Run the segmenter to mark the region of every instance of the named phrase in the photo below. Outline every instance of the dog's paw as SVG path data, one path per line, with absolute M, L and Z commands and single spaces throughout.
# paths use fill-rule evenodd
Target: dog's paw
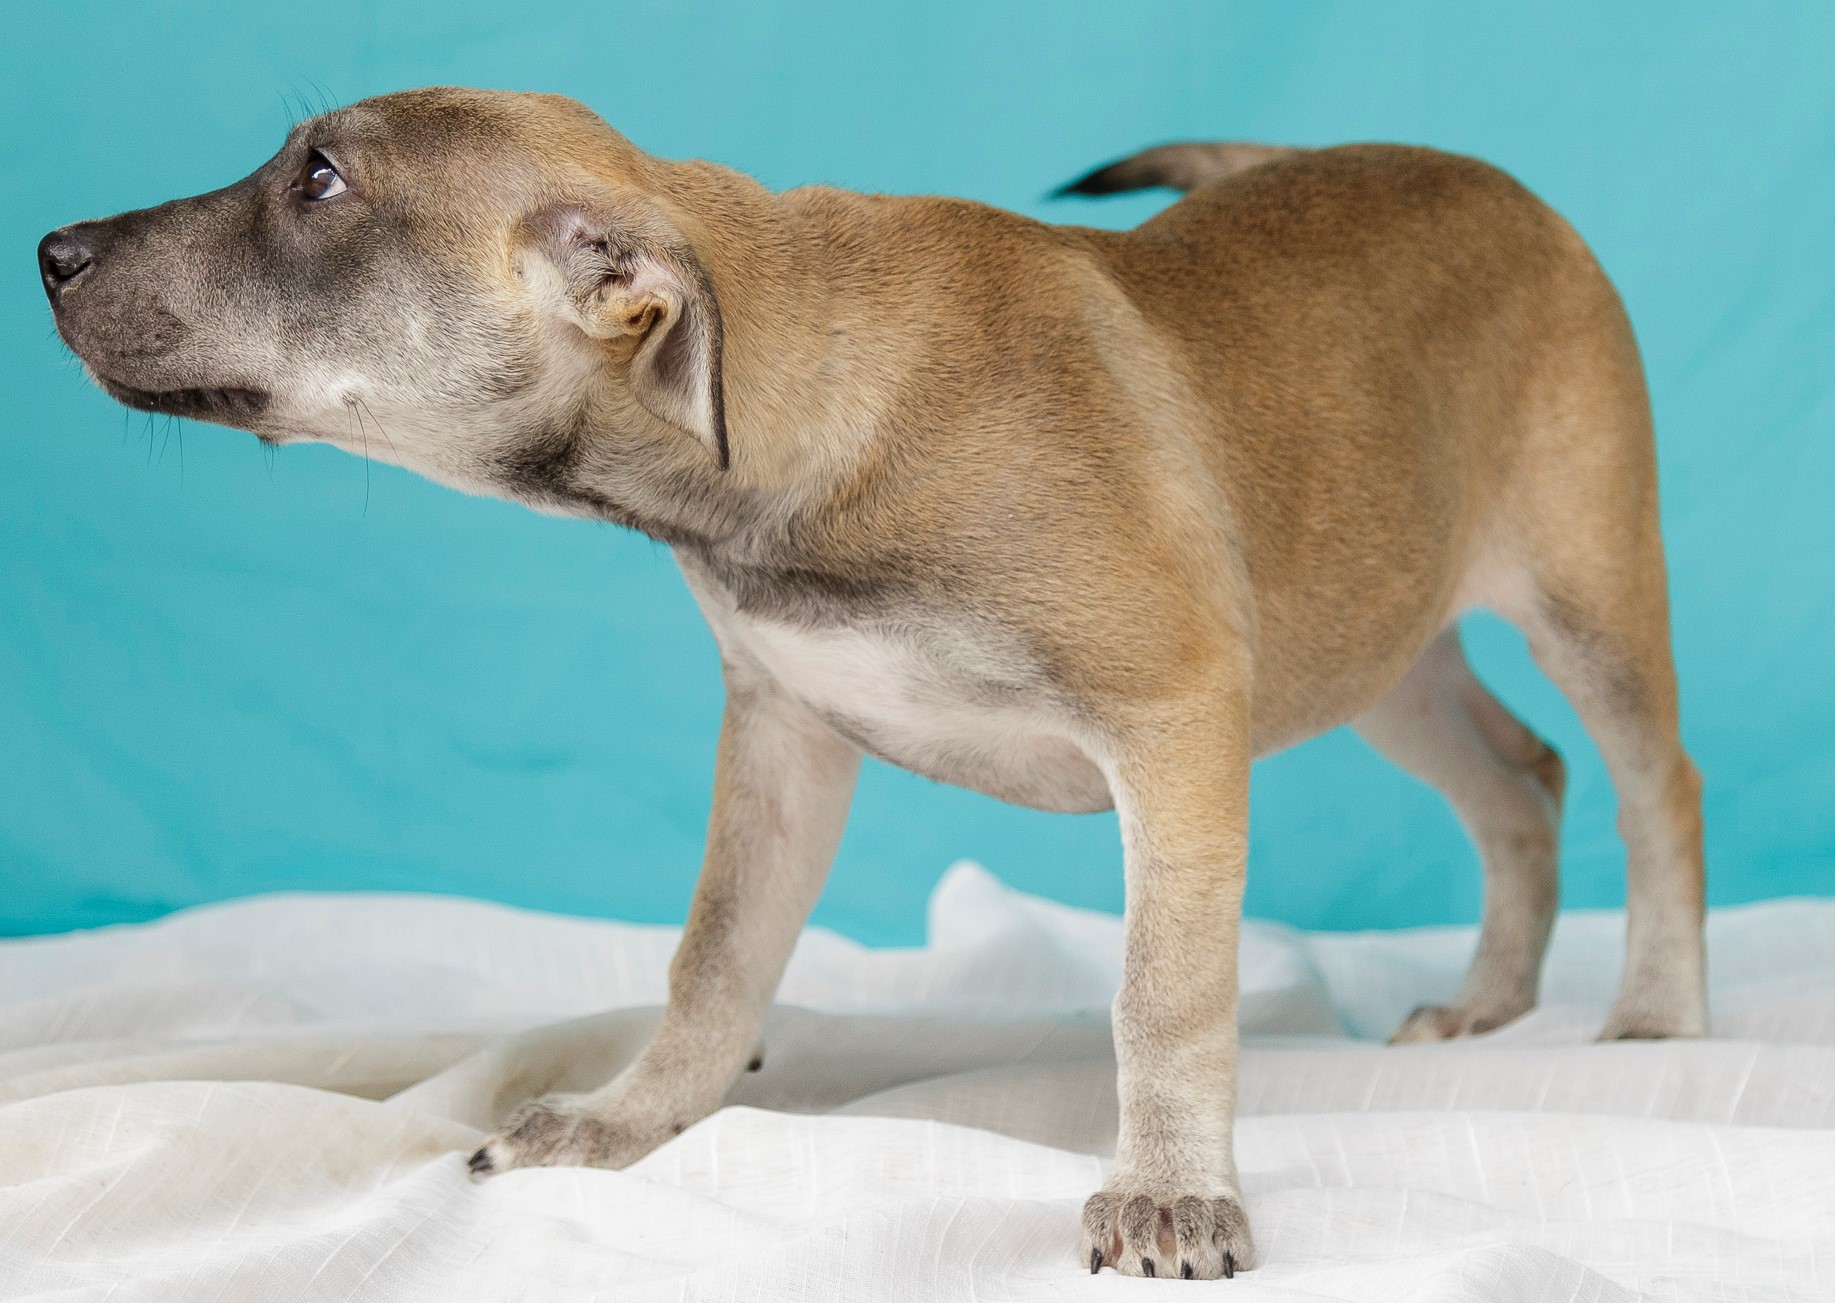
M 1684 998 L 1659 1005 L 1615 1005 L 1599 1037 L 1599 1041 L 1683 1038 L 1698 1038 L 1708 1035 L 1708 1022 L 1704 1004 Z
M 1094 1273 L 1107 1265 L 1124 1275 L 1194 1279 L 1226 1278 L 1254 1266 L 1254 1252 L 1247 1216 L 1239 1200 L 1233 1197 L 1155 1194 L 1122 1190 L 1103 1190 L 1091 1196 L 1084 1206 L 1079 1260 Z
M 1454 1005 L 1422 1005 L 1414 1009 L 1389 1037 L 1389 1044 L 1417 1043 L 1452 1039 L 1479 1034 L 1497 1029 L 1527 1012 L 1529 1007 L 1506 1009 L 1483 1009 Z
M 474 1178 L 517 1168 L 539 1166 L 580 1166 L 618 1169 L 634 1162 L 685 1128 L 680 1125 L 640 1125 L 618 1116 L 616 1112 L 586 1105 L 580 1096 L 552 1095 L 521 1105 L 470 1159 L 469 1166 Z

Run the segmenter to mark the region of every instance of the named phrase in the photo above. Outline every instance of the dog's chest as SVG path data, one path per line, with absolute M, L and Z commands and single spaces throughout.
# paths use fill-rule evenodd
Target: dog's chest
M 1039 809 L 1085 811 L 1108 808 L 1111 796 L 1099 769 L 1070 738 L 1052 694 L 1015 656 L 966 632 L 942 628 L 894 633 L 870 628 L 805 626 L 736 614 L 723 621 L 727 640 L 797 699 L 868 753 L 931 778 Z

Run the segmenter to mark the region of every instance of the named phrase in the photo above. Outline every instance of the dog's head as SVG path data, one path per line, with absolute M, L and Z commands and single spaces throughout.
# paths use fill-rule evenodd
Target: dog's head
M 320 440 L 396 461 L 442 482 L 567 509 L 563 484 L 586 458 L 648 455 L 725 467 L 728 453 L 721 383 L 721 321 L 710 277 L 650 174 L 655 164 L 577 103 L 555 98 L 438 88 L 378 97 L 300 124 L 268 164 L 226 189 L 52 232 L 39 245 L 39 266 L 61 335 L 108 394 L 134 408 L 238 426 L 270 441 Z

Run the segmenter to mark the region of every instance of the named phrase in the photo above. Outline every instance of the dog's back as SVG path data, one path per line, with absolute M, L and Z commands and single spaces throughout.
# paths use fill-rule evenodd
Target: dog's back
M 1258 733 L 1271 745 L 1326 727 L 1369 688 L 1365 676 L 1395 673 L 1457 604 L 1509 604 L 1525 586 L 1529 554 L 1561 534 L 1595 529 L 1569 491 L 1573 475 L 1595 467 L 1639 496 L 1654 481 L 1647 406 L 1630 328 L 1613 289 L 1572 227 L 1509 175 L 1480 161 L 1412 146 L 1356 145 L 1321 150 L 1172 146 L 1091 174 L 1112 192 L 1124 176 L 1136 184 L 1197 182 L 1183 199 L 1132 231 L 1090 233 L 1096 249 L 1199 399 L 1201 455 L 1233 505 L 1234 539 L 1251 576 L 1258 614 Z M 1370 656 L 1370 647 L 1396 647 L 1395 664 Z
M 884 419 L 926 457 L 865 472 L 852 537 L 951 549 L 950 566 L 983 569 L 987 590 L 1026 592 L 1060 564 L 1084 573 L 1091 628 L 1115 611 L 1201 609 L 1201 598 L 1239 568 L 1257 645 L 1256 749 L 1266 752 L 1342 722 L 1394 681 L 1457 607 L 1486 603 L 1521 616 L 1541 553 L 1598 537 L 1613 512 L 1571 492 L 1576 471 L 1625 486 L 1638 529 L 1655 531 L 1654 513 L 1638 506 L 1655 480 L 1646 399 L 1624 310 L 1584 243 L 1559 216 L 1504 172 L 1474 159 L 1409 146 L 1358 145 L 1316 150 L 1233 144 L 1164 146 L 1102 169 L 1066 188 L 1080 195 L 1159 185 L 1191 193 L 1129 232 L 1047 225 L 965 200 L 793 191 L 825 232 L 833 320 L 873 365 L 875 391 L 898 396 Z M 1027 541 L 1050 531 L 1074 551 L 1042 562 Z M 986 520 L 1028 522 L 987 538 Z

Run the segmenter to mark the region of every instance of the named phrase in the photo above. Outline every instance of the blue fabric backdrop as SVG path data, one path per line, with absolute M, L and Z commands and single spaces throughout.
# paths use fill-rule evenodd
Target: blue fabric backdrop
M 31 263 L 33 242 L 49 227 L 220 185 L 255 167 L 308 107 L 432 81 L 560 91 L 583 99 L 650 151 L 720 160 L 781 188 L 804 182 L 968 195 L 1047 218 L 1130 225 L 1155 205 L 1050 206 L 1043 192 L 1091 165 L 1164 138 L 1231 137 L 1300 143 L 1392 138 L 1472 152 L 1508 167 L 1572 218 L 1624 291 L 1647 354 L 1657 409 L 1687 740 L 1706 773 L 1712 899 L 1835 891 L 1835 692 L 1830 676 L 1835 304 L 1835 7 L 1824 3 L 1614 5 L 1562 3 L 911 3 L 415 0 L 411 3 L 70 0 L 10 9 L 0 51 L 0 932 L 36 932 L 150 916 L 194 902 L 281 888 L 434 890 L 641 920 L 679 919 L 697 867 L 720 699 L 715 652 L 664 550 L 638 537 L 458 495 L 324 448 L 265 452 L 247 435 L 124 415 L 88 385 L 54 338 Z M 1340 733 L 1262 764 L 1256 778 L 1249 909 L 1309 926 L 1362 927 L 1476 918 L 1475 858 L 1440 800 Z M 1012 883 L 1085 905 L 1120 907 L 1119 859 L 1112 818 L 1031 814 L 871 766 L 818 920 L 875 943 L 917 940 L 926 892 L 949 859 L 974 855 Z M 1611 791 L 1575 720 L 1502 624 L 1479 620 L 1469 633 L 1482 673 L 1572 760 L 1564 900 L 1576 906 L 1623 899 Z

